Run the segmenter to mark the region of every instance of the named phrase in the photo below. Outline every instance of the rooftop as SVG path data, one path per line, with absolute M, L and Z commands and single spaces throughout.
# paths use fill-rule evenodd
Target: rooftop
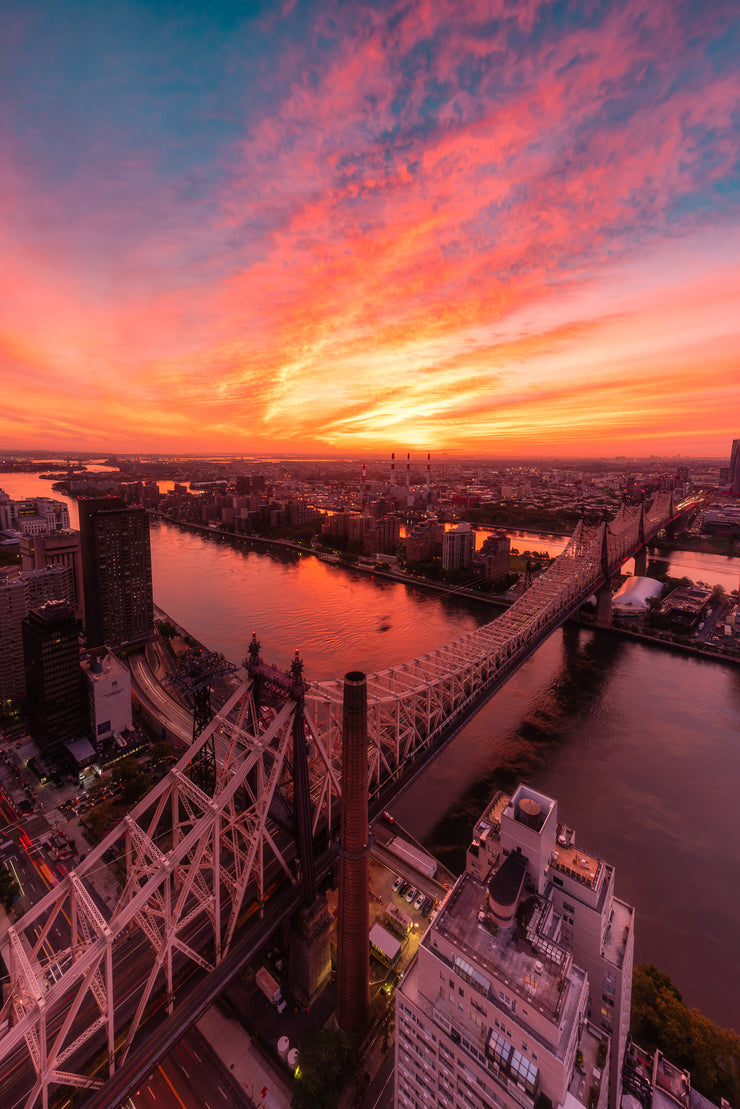
M 454 946 L 463 962 L 473 964 L 475 982 L 484 994 L 491 991 L 493 978 L 557 1025 L 570 992 L 566 985 L 571 977 L 583 976 L 580 970 L 571 966 L 567 952 L 551 940 L 547 945 L 551 954 L 534 949 L 528 942 L 516 939 L 517 925 L 490 930 L 493 925 L 485 906 L 485 887 L 468 873 L 460 879 L 422 942 L 427 947 L 433 946 L 436 931 Z M 458 962 L 457 966 L 465 975 L 466 968 Z M 497 999 L 498 985 L 490 997 Z M 539 904 L 543 900 L 535 896 L 534 900 Z
M 550 862 L 553 869 L 566 874 L 592 889 L 596 888 L 602 866 L 601 860 L 572 844 L 561 844 L 559 835 L 557 848 L 553 850 Z

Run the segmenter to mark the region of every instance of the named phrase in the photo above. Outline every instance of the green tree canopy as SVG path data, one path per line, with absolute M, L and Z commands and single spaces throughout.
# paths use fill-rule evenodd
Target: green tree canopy
M 740 1105 L 740 1037 L 733 1031 L 718 1027 L 696 1009 L 689 1009 L 683 1002 L 682 996 L 669 977 L 649 963 L 634 968 L 632 989 L 631 1033 L 634 1040 L 642 1047 L 651 1052 L 657 1048 L 674 1064 L 690 1071 L 692 1086 L 718 1105 L 723 1097 L 732 1105 Z
M 298 1068 L 294 1079 L 292 1105 L 293 1109 L 335 1109 L 342 1086 L 352 1070 L 352 1051 L 350 1043 L 342 1033 L 331 1029 L 318 1029 L 309 1033 L 298 1048 Z

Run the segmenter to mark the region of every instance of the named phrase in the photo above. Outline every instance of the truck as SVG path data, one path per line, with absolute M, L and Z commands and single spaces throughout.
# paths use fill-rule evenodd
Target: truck
M 401 937 L 406 937 L 412 929 L 412 919 L 392 902 L 385 906 L 384 917 L 385 922 L 393 931 L 398 933 Z
M 430 878 L 436 874 L 438 866 L 437 861 L 430 855 L 405 840 L 399 836 L 395 834 L 386 845 L 386 849 L 407 863 L 420 873 Z
M 265 967 L 260 967 L 256 974 L 256 983 L 260 990 L 270 1003 L 274 1005 L 278 1012 L 281 1013 L 286 1009 L 286 1002 L 282 996 L 281 989 L 278 983 Z

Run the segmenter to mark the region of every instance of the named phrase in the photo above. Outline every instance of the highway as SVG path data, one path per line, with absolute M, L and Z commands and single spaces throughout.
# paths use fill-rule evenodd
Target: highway
M 223 1066 L 207 1042 L 196 1029 L 191 1029 L 126 1102 L 124 1109 L 253 1109 L 253 1103 L 235 1079 Z
M 136 695 L 152 717 L 175 739 L 187 745 L 193 741 L 193 715 L 167 692 L 153 673 L 144 653 L 131 654 L 128 660 Z

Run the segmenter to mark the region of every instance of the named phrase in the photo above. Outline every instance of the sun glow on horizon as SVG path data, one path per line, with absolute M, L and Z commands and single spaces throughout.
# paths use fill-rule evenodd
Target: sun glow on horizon
M 740 14 L 720 5 L 698 13 L 687 0 L 570 5 L 566 19 L 545 3 L 404 4 L 383 0 L 372 9 L 310 1 L 267 14 L 220 0 L 206 10 L 186 2 L 176 15 L 142 11 L 124 0 L 93 13 L 76 0 L 79 20 L 32 3 L 11 5 L 12 64 L 0 78 L 5 100 L 16 105 L 0 150 L 0 361 L 5 389 L 0 434 L 4 446 L 129 452 L 391 451 L 398 444 L 436 453 L 594 455 L 665 451 L 723 456 L 740 429 L 740 225 L 737 112 L 740 82 L 732 44 L 740 40 Z

